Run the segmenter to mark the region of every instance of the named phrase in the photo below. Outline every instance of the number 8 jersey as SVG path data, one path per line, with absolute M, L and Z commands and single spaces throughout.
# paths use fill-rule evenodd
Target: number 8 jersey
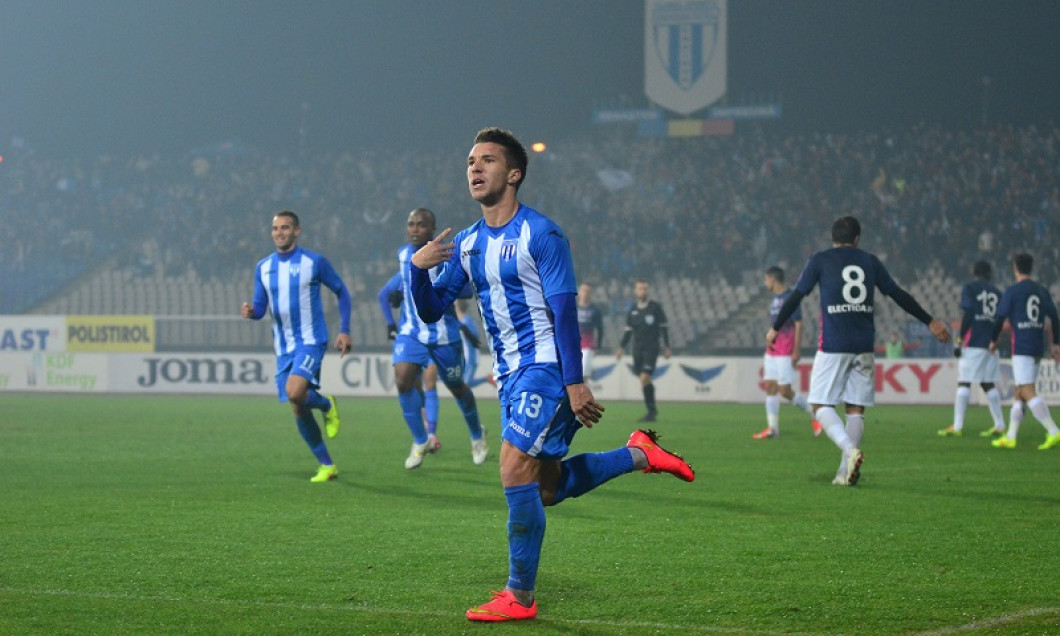
M 819 351 L 831 353 L 870 353 L 874 351 L 875 335 L 874 312 L 874 293 L 877 288 L 888 297 L 901 290 L 877 257 L 856 247 L 840 246 L 814 254 L 807 263 L 795 287 L 805 297 L 816 285 L 820 287 Z

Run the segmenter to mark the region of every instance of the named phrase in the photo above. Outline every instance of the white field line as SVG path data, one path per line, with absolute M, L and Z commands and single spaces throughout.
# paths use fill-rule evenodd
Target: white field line
M 327 611 L 360 613 L 374 615 L 393 615 L 435 617 L 453 617 L 453 612 L 422 610 L 391 609 L 358 604 L 314 604 L 237 600 L 195 597 L 147 596 L 100 592 L 96 593 L 67 590 L 36 590 L 0 586 L 0 593 L 6 593 L 33 596 L 48 596 L 110 600 L 125 600 L 137 602 L 185 603 L 240 607 L 256 607 L 313 611 Z M 686 633 L 768 635 L 776 632 L 704 625 L 683 625 L 658 622 L 561 619 L 548 617 L 544 619 L 550 624 L 634 630 L 653 630 L 665 632 L 682 632 Z
M 917 633 L 913 636 L 942 636 L 992 628 L 1018 622 L 1024 619 L 1053 614 L 1060 614 L 1060 607 L 1039 607 L 1008 614 L 955 626 Z

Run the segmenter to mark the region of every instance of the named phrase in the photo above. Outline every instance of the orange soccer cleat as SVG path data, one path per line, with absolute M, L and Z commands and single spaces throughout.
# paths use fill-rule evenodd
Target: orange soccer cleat
M 527 620 L 536 618 L 537 612 L 536 600 L 529 607 L 522 605 L 508 589 L 501 591 L 494 591 L 489 602 L 467 611 L 466 616 L 469 620 L 494 622 L 518 620 Z
M 667 472 L 687 482 L 693 482 L 695 473 L 691 466 L 678 455 L 670 452 L 658 445 L 657 440 L 659 436 L 656 432 L 650 429 L 646 430 L 638 429 L 630 437 L 626 446 L 631 448 L 635 447 L 641 449 L 647 457 L 648 467 L 644 469 L 644 473 L 654 473 Z
M 818 420 L 814 419 L 812 422 L 812 427 L 813 433 L 815 437 L 819 437 L 824 429 Z
M 767 427 L 761 431 L 752 435 L 752 438 L 758 440 L 769 439 L 777 437 L 778 433 L 771 428 Z

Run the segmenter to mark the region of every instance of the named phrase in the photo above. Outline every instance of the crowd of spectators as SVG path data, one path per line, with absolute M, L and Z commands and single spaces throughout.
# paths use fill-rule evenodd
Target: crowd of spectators
M 1038 275 L 1050 282 L 1060 270 L 1060 128 L 1053 124 L 960 131 L 925 125 L 897 131 L 839 135 L 776 136 L 755 127 L 740 127 L 734 136 L 645 140 L 622 128 L 591 128 L 532 157 L 521 199 L 556 219 L 568 230 L 580 279 L 601 283 L 643 277 L 723 275 L 731 281 L 778 261 L 797 270 L 809 254 L 828 245 L 830 220 L 847 213 L 862 219 L 865 247 L 879 253 L 903 283 L 932 259 L 962 280 L 975 260 L 988 259 L 1001 272 L 1011 251 L 1029 250 L 1040 264 Z M 0 166 L 0 217 L 5 249 L 0 271 L 4 278 L 4 313 L 26 311 L 76 277 L 101 266 L 129 268 L 146 277 L 249 278 L 253 264 L 272 249 L 268 228 L 273 212 L 289 207 L 303 217 L 303 244 L 332 258 L 356 292 L 373 292 L 394 269 L 408 211 L 422 205 L 436 211 L 441 226 L 465 227 L 480 215 L 467 195 L 462 147 L 444 151 L 352 150 L 344 154 L 284 157 L 234 143 L 223 143 L 178 157 L 102 157 L 78 161 L 41 156 L 26 146 L 7 150 Z

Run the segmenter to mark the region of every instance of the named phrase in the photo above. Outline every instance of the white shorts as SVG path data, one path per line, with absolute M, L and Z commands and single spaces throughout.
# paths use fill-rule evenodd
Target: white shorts
M 582 356 L 583 378 L 588 379 L 592 379 L 594 356 L 594 350 L 590 348 L 581 349 Z
M 875 370 L 874 355 L 870 353 L 853 354 L 817 352 L 813 361 L 808 399 L 809 404 L 834 406 L 842 402 L 848 405 L 865 406 L 874 406 L 875 382 Z
M 763 360 L 763 379 L 767 381 L 771 380 L 782 386 L 786 385 L 790 387 L 793 383 L 794 373 L 791 356 L 781 356 L 765 354 Z
M 999 357 L 996 351 L 992 353 L 986 348 L 968 347 L 962 350 L 958 366 L 958 383 L 997 383 L 1000 378 Z
M 1031 385 L 1035 385 L 1037 381 L 1038 371 L 1038 363 L 1034 357 L 1022 355 L 1013 355 L 1011 359 L 1014 383 L 1016 386 Z

